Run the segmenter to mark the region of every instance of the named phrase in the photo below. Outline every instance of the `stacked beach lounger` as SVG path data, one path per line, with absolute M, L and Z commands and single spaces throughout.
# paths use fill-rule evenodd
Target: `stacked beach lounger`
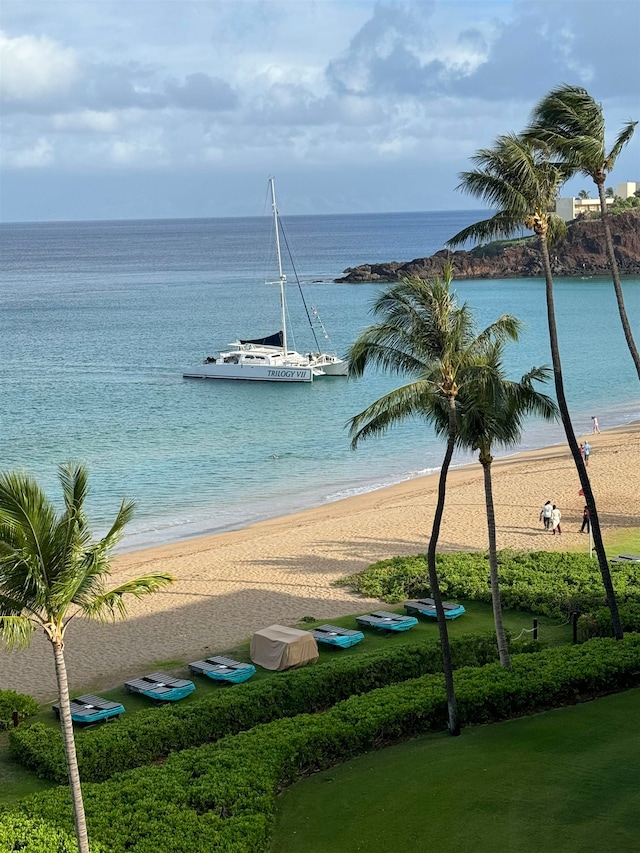
M 416 618 L 386 611 L 377 611 L 370 614 L 356 617 L 357 625 L 375 628 L 380 630 L 394 632 L 400 632 L 408 630 L 419 623 Z
M 157 701 L 177 701 L 187 696 L 195 690 L 195 685 L 190 680 L 178 679 L 162 672 L 155 672 L 146 676 L 126 682 L 124 687 L 130 692 L 139 693 Z
M 415 614 L 419 613 L 433 618 L 437 618 L 435 602 L 432 598 L 423 598 L 425 599 L 413 600 L 405 602 L 404 607 L 408 614 Z M 456 618 L 465 613 L 465 607 L 459 604 L 450 602 L 443 602 L 443 607 L 446 619 L 450 620 Z
M 205 660 L 197 661 L 189 664 L 189 670 L 193 673 L 200 674 L 217 681 L 224 681 L 234 683 L 240 683 L 249 679 L 256 672 L 256 668 L 251 664 L 239 662 L 225 657 L 210 657 Z
M 352 630 L 330 625 L 323 625 L 311 631 L 312 634 L 318 642 L 335 647 L 342 648 L 348 648 L 358 643 L 364 639 L 364 634 L 360 631 Z
M 88 724 L 100 721 L 105 721 L 116 717 L 126 711 L 122 704 L 110 701 L 94 695 L 84 695 L 70 700 L 71 714 L 72 720 L 77 723 Z M 60 705 L 54 704 L 52 708 L 58 718 L 60 718 Z

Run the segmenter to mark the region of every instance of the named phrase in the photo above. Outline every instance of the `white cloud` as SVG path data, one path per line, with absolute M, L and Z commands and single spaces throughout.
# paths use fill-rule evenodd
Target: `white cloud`
M 54 115 L 52 119 L 52 124 L 56 131 L 86 133 L 111 134 L 119 131 L 122 125 L 122 114 L 114 111 L 106 111 L 100 112 L 93 110 L 84 110 L 80 112 Z
M 465 168 L 472 153 L 502 132 L 521 129 L 535 101 L 558 81 L 584 83 L 605 106 L 608 129 L 637 114 L 638 51 L 631 49 L 632 35 L 640 23 L 640 5 L 629 0 L 555 0 L 552 21 L 547 0 L 324 0 L 103 0 L 92 3 L 57 3 L 50 0 L 3 0 L 3 167 L 6 172 L 37 164 L 66 181 L 68 175 L 104 176 L 129 173 L 132 181 L 151 170 L 177 185 L 184 170 L 212 177 L 232 168 L 236 176 L 291 169 L 324 185 L 327 174 L 326 197 L 342 198 L 341 185 L 363 168 L 387 181 L 405 180 L 396 195 L 416 198 L 415 174 L 429 169 L 431 189 L 440 183 L 451 196 L 451 207 L 464 203 L 454 194 L 455 174 Z M 603 13 L 611 21 L 616 50 L 597 51 Z M 371 180 L 362 181 L 363 210 L 377 203 Z M 638 152 L 640 132 L 621 160 Z
M 28 35 L 12 38 L 0 32 L 0 92 L 6 101 L 28 102 L 33 101 L 40 102 L 47 97 L 68 91 L 77 78 L 78 74 L 77 60 L 75 51 L 64 47 L 48 37 Z
M 53 148 L 50 142 L 44 138 L 39 138 L 31 148 L 22 148 L 7 152 L 5 159 L 9 165 L 16 169 L 20 169 L 43 168 L 49 166 L 53 163 Z

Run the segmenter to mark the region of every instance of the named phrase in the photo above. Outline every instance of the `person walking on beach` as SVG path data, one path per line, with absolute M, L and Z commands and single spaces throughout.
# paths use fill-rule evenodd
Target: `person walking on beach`
M 587 533 L 590 533 L 590 519 L 588 507 L 585 504 L 583 512 L 582 525 L 579 533 L 585 532 L 585 527 Z
M 593 423 L 593 434 L 596 434 L 600 432 L 600 430 L 597 417 L 596 416 L 592 416 L 591 418 Z
M 561 530 L 560 519 L 561 521 L 561 512 L 558 507 L 554 504 L 552 508 L 551 518 L 551 522 L 552 530 L 553 535 L 560 535 L 562 531 Z
M 544 529 L 548 531 L 551 525 L 551 516 L 553 507 L 551 501 L 547 500 L 543 506 L 540 513 L 540 520 L 543 521 Z
M 584 444 L 582 443 L 580 443 L 579 448 L 582 459 L 585 460 L 585 453 Z
M 584 458 L 585 466 L 588 466 L 589 462 L 590 452 L 591 448 L 589 443 L 585 440 L 584 447 Z

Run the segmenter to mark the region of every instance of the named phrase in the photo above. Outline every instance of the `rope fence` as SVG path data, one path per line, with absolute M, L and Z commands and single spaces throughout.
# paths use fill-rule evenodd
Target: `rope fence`
M 574 645 L 578 643 L 577 629 L 579 613 L 571 613 L 568 619 L 558 625 L 548 625 L 542 626 L 545 632 L 556 630 L 563 628 L 568 624 L 572 624 L 573 629 L 572 634 L 572 641 Z M 512 642 L 518 641 L 526 634 L 533 634 L 532 639 L 537 640 L 539 632 L 541 628 L 537 619 L 534 618 L 532 629 L 522 628 L 520 632 L 516 637 L 512 638 Z

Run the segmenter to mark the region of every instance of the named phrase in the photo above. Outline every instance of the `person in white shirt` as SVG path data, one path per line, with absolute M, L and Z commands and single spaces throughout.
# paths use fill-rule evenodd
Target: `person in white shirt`
M 561 512 L 557 506 L 553 505 L 551 516 L 551 522 L 552 532 L 554 536 L 557 533 L 559 536 L 561 533 L 561 527 L 560 523 L 561 517 Z
M 543 506 L 540 513 L 540 520 L 543 521 L 545 530 L 549 530 L 551 525 L 552 503 L 548 500 Z

